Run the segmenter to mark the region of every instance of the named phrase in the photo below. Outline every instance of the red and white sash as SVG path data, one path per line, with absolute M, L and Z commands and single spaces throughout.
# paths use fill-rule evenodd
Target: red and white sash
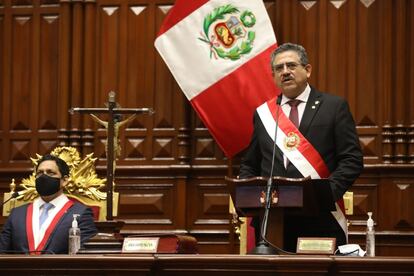
M 27 210 L 26 221 L 26 233 L 29 247 L 29 251 L 34 252 L 30 254 L 40 255 L 50 237 L 51 234 L 54 230 L 57 224 L 62 217 L 69 208 L 74 204 L 73 201 L 68 201 L 59 211 L 55 216 L 46 230 L 42 240 L 35 249 L 35 243 L 34 239 L 32 219 L 33 215 L 33 203 L 30 203 Z
M 313 179 L 328 178 L 330 174 L 329 170 L 319 153 L 313 146 L 301 133 L 285 114 L 279 105 L 276 104 L 276 100 L 275 98 L 258 107 L 257 111 L 262 122 L 267 132 L 274 142 L 276 122 L 276 114 L 279 114 L 276 143 L 279 148 L 289 160 L 299 171 L 305 178 L 309 176 Z M 344 208 L 343 199 L 341 199 L 336 202 L 336 211 L 331 212 L 343 230 L 347 239 L 347 222 L 344 213 Z

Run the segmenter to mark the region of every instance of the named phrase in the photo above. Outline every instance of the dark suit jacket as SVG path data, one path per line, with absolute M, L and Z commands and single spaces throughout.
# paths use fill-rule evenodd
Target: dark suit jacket
M 330 184 L 333 194 L 334 200 L 339 200 L 360 174 L 363 168 L 363 158 L 353 118 L 346 101 L 340 97 L 319 92 L 312 87 L 299 128 L 300 131 L 319 153 L 325 162 L 331 173 L 329 177 Z M 240 178 L 246 178 L 254 176 L 262 176 L 269 177 L 272 159 L 273 141 L 266 131 L 256 110 L 254 117 L 254 130 L 250 144 L 246 151 L 241 163 L 240 174 Z M 299 171 L 289 162 L 287 169 L 284 167 L 283 154 L 281 150 L 277 148 L 273 173 L 273 176 L 279 176 L 295 178 L 306 177 L 301 175 Z M 320 218 L 312 218 L 310 222 L 317 228 L 319 223 L 320 228 L 338 227 L 330 214 L 321 214 Z M 292 220 L 296 221 L 302 219 L 305 221 L 307 219 L 296 217 L 289 220 L 288 216 L 286 224 L 293 223 Z M 323 225 L 327 220 L 331 220 L 327 225 Z M 304 225 L 298 222 L 299 226 L 303 227 Z M 286 230 L 293 231 L 291 228 Z
M 79 203 L 75 202 L 60 219 L 45 245 L 44 250 L 45 253 L 68 254 L 68 235 L 73 219 L 73 214 L 81 214 L 78 218 L 78 223 L 81 233 L 81 244 L 82 244 L 97 233 L 97 229 L 94 223 L 93 214 L 91 209 Z M 28 204 L 21 206 L 13 209 L 5 224 L 0 236 L 0 252 L 21 253 L 28 253 L 29 249 L 26 230 L 26 217 Z

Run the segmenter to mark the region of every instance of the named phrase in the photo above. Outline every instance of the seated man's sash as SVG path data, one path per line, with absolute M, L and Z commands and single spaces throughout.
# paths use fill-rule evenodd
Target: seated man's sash
M 49 239 L 57 224 L 66 212 L 74 203 L 69 200 L 59 211 L 55 216 L 45 232 L 44 236 L 39 244 L 36 248 L 34 239 L 32 219 L 33 213 L 33 203 L 29 203 L 26 216 L 26 232 L 29 248 L 30 255 L 31 254 L 37 255 L 41 254 L 45 247 L 47 242 Z
M 283 153 L 305 178 L 309 176 L 313 179 L 328 178 L 330 174 L 329 170 L 319 153 L 313 146 L 301 133 L 293 123 L 289 119 L 282 110 L 277 110 L 282 108 L 276 104 L 276 100 L 275 98 L 263 104 L 256 109 L 262 122 L 267 132 L 274 142 L 275 137 L 276 119 L 276 114 L 278 114 L 278 125 L 276 143 L 279 148 Z M 341 199 L 336 202 L 336 211 L 331 212 L 343 230 L 347 238 L 347 224 L 344 209 L 343 199 Z

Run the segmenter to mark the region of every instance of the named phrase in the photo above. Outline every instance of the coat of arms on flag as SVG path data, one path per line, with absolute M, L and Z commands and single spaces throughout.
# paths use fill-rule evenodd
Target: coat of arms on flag
M 216 8 L 204 18 L 202 35 L 199 39 L 207 44 L 210 48 L 210 57 L 214 56 L 217 60 L 218 57 L 225 59 L 236 60 L 242 56 L 251 52 L 255 38 L 255 33 L 253 30 L 249 30 L 255 25 L 256 21 L 255 15 L 251 11 L 247 10 L 240 13 L 238 8 L 230 4 Z
M 248 145 L 252 131 L 252 121 L 254 109 L 279 93 L 273 81 L 270 65 L 270 54 L 277 46 L 272 24 L 262 0 L 177 0 L 163 22 L 159 33 L 155 41 L 155 47 L 200 118 L 224 153 L 230 158 L 242 150 Z

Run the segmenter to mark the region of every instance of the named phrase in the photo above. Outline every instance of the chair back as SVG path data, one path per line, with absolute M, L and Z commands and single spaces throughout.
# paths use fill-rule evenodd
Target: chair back
M 70 169 L 68 184 L 64 188 L 64 192 L 70 199 L 81 203 L 91 208 L 94 213 L 95 220 L 100 221 L 105 221 L 107 212 L 106 193 L 102 191 L 105 187 L 106 179 L 98 177 L 95 170 L 95 161 L 98 159 L 93 157 L 93 153 L 86 155 L 82 160 L 76 148 L 63 146 L 55 148 L 50 154 L 57 156 L 65 161 L 68 165 Z M 13 194 L 17 190 L 19 190 L 19 196 L 9 201 L 3 205 L 3 216 L 8 216 L 13 208 L 29 203 L 39 196 L 35 187 L 35 169 L 42 156 L 37 153 L 36 158 L 31 158 L 34 168 L 33 173 L 27 178 L 23 179 L 18 186 L 13 178 L 10 186 L 10 192 L 4 193 L 3 202 L 6 202 Z M 113 192 L 113 215 L 117 216 L 118 207 L 119 193 Z

